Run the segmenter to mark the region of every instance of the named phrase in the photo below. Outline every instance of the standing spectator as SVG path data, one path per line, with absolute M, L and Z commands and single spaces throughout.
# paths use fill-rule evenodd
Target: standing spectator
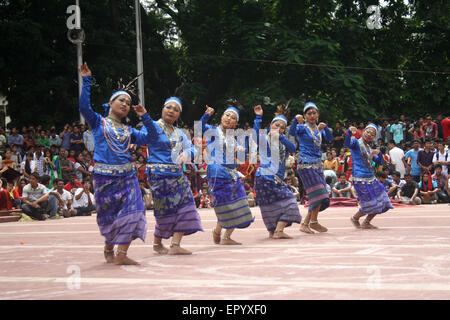
M 449 202 L 449 197 L 446 192 L 445 190 L 446 182 L 447 184 L 448 175 L 442 171 L 442 165 L 439 164 L 435 166 L 435 172 L 432 176 L 432 180 L 436 183 L 439 190 L 437 193 L 438 199 L 440 202 L 444 202 L 445 203 Z
M 56 130 L 55 129 L 51 129 L 50 134 L 48 139 L 49 141 L 49 146 L 56 146 L 58 149 L 61 145 L 62 141 L 60 137 L 56 134 Z
M 83 181 L 82 187 L 77 189 L 74 193 L 73 202 L 73 206 L 76 212 L 76 216 L 90 216 L 95 209 L 95 200 L 94 195 L 90 192 L 91 186 L 90 180 L 87 179 Z
M 41 145 L 41 146 L 45 148 L 50 146 L 50 142 L 48 138 L 45 130 L 41 130 L 39 134 L 38 132 L 38 137 L 36 141 L 36 143 Z
M 83 132 L 83 138 L 85 149 L 92 153 L 94 152 L 94 142 L 92 130 L 90 126 L 89 125 L 88 130 L 87 130 Z
M 76 215 L 76 213 L 72 206 L 72 201 L 73 197 L 71 193 L 68 191 L 64 189 L 64 181 L 61 179 L 57 179 L 54 181 L 55 187 L 51 190 L 50 194 L 54 195 L 57 199 L 59 204 L 58 207 L 58 212 L 61 217 L 68 218 Z
M 147 160 L 142 154 L 138 154 L 137 161 L 136 165 L 137 169 L 138 180 L 141 181 L 141 180 L 144 181 L 146 186 L 147 186 L 147 182 L 146 184 L 147 178 Z
M 393 123 L 390 127 L 390 131 L 392 135 L 392 139 L 394 140 L 396 144 L 399 144 L 404 138 L 404 132 L 403 134 L 404 129 L 403 124 L 397 119 L 396 118 L 394 125 Z
M 413 143 L 413 148 L 406 152 L 405 157 L 407 164 L 408 169 L 412 176 L 414 181 L 418 183 L 420 180 L 421 172 L 421 168 L 418 163 L 417 161 L 419 150 L 420 145 L 419 140 L 414 140 Z
M 419 190 L 417 183 L 413 180 L 412 175 L 408 173 L 409 174 L 405 174 L 405 179 L 406 183 L 401 189 L 398 194 L 398 195 L 403 204 L 419 205 L 421 204 L 421 200 L 418 196 Z
M 25 158 L 23 162 L 21 163 L 20 172 L 26 179 L 30 180 L 31 178 L 31 174 L 35 172 L 36 172 L 36 165 L 34 160 L 33 159 L 34 156 L 32 152 L 27 152 Z
M 23 145 L 25 150 L 29 150 L 30 148 L 35 146 L 36 144 L 36 140 L 35 135 L 33 130 L 29 129 L 27 132 L 27 136 L 23 139 Z
M 64 127 L 64 129 L 59 135 L 62 140 L 61 144 L 62 145 L 60 146 L 69 151 L 71 146 L 70 141 L 72 133 L 72 127 L 68 124 L 67 123 Z
M 437 149 L 434 154 L 433 159 L 433 164 L 434 166 L 438 165 L 438 164 L 442 166 L 442 171 L 446 176 L 448 173 L 448 167 L 450 164 L 449 150 L 445 150 L 445 148 L 444 143 L 440 140 L 437 145 Z
M 81 152 L 84 148 L 84 146 L 83 133 L 81 133 L 80 128 L 77 124 L 73 129 L 73 132 L 70 137 L 70 141 L 71 147 L 70 145 L 70 150 L 75 150 L 75 152 Z
M 44 153 L 42 152 L 42 148 L 40 144 L 36 144 L 35 149 L 33 160 L 35 161 L 37 172 L 40 176 L 44 175 L 45 159 Z
M 436 123 L 438 130 L 438 138 L 440 139 L 444 139 L 443 129 L 442 125 L 442 121 L 443 117 L 442 114 L 438 114 L 436 117 L 436 120 L 434 122 Z
M 440 190 L 439 189 L 435 181 L 432 180 L 429 171 L 424 171 L 426 172 L 423 172 L 421 181 L 419 183 L 419 187 L 420 195 L 422 202 L 422 203 L 429 204 L 433 204 L 437 203 L 438 198 L 436 193 Z
M 391 161 L 392 165 L 394 166 L 394 170 L 400 172 L 401 176 L 402 178 L 406 172 L 406 164 L 407 166 L 404 156 L 404 151 L 396 146 L 395 140 L 391 140 L 389 144 L 389 154 Z
M 450 141 L 449 136 L 450 138 L 450 117 L 444 118 L 441 122 L 443 132 L 443 136 L 444 142 L 448 142 Z
M 18 166 L 16 167 L 19 167 L 22 161 L 22 156 L 19 151 L 19 147 L 15 144 L 14 143 L 11 147 L 11 158 Z
M 417 157 L 417 162 L 421 169 L 421 173 L 426 172 L 424 171 L 429 171 L 431 172 L 433 168 L 433 160 L 434 154 L 431 150 L 432 146 L 432 141 L 428 138 L 425 142 L 425 146 L 424 150 L 420 150 Z
M 57 199 L 54 197 L 49 197 L 46 201 L 44 196 L 45 196 L 47 192 L 45 186 L 39 183 L 41 179 L 37 173 L 33 173 L 30 179 L 30 183 L 26 185 L 23 189 L 22 202 L 22 211 L 29 216 L 34 219 L 39 220 L 45 220 L 51 216 L 56 216 L 57 208 L 58 208 Z
M 388 144 L 391 139 L 390 124 L 388 120 L 384 120 L 383 125 L 383 135 L 385 144 Z
M 343 146 L 343 143 L 345 135 L 345 131 L 342 126 L 341 123 L 337 122 L 333 134 L 334 138 L 333 139 L 333 147 L 337 149 L 338 151 L 339 152 Z
M 432 121 L 432 117 L 429 115 L 426 116 L 426 120 L 424 123 L 422 127 L 422 130 L 424 134 L 425 139 L 434 139 L 438 137 L 438 127 L 435 122 Z
M 24 140 L 23 136 L 19 134 L 17 128 L 15 127 L 13 127 L 11 133 L 8 138 L 8 144 L 9 144 L 11 148 L 13 144 L 17 145 L 20 153 L 21 152 L 22 152 Z M 26 151 L 25 149 L 24 151 Z

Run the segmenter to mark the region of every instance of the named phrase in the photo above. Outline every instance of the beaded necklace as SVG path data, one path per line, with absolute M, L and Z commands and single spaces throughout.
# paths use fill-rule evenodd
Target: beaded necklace
M 309 122 L 306 122 L 305 125 L 311 135 L 315 146 L 319 148 L 320 148 L 322 141 L 322 136 L 316 125 L 315 124 L 313 128 Z M 315 132 L 317 129 L 317 134 L 315 134 Z
M 105 139 L 107 143 L 111 150 L 120 154 L 127 153 L 131 143 L 131 135 L 128 127 L 122 124 L 117 120 L 113 118 L 108 117 L 102 119 L 103 125 L 103 131 Z M 113 121 L 118 124 L 121 125 L 117 128 Z M 118 130 L 122 130 L 122 134 L 120 131 Z
M 168 123 L 164 122 L 164 120 L 160 118 L 157 122 L 158 124 L 163 130 L 168 140 L 170 149 L 178 148 L 178 144 L 180 143 L 180 135 L 178 131 L 174 126 Z
M 358 139 L 360 147 L 360 150 L 366 166 L 371 172 L 373 172 L 372 165 L 371 166 L 372 159 L 370 155 L 371 153 L 371 149 L 369 145 L 367 144 L 366 144 L 365 140 L 361 137 L 362 138 Z

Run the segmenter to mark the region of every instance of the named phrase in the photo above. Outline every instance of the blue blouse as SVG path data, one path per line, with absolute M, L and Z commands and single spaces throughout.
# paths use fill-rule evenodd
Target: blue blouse
M 201 118 L 202 128 L 203 135 L 206 131 L 211 130 L 211 135 L 208 134 L 207 140 L 207 144 L 209 152 L 210 159 L 210 163 L 208 163 L 207 172 L 207 177 L 210 178 L 233 179 L 234 177 L 230 174 L 229 170 L 233 170 L 236 169 L 237 165 L 234 161 L 234 152 L 233 155 L 233 163 L 226 163 L 226 151 L 224 147 L 219 145 L 219 139 L 215 138 L 220 136 L 219 128 L 207 124 L 210 116 L 205 112 Z M 222 148 L 222 157 L 220 157 L 220 153 L 216 154 L 215 150 Z
M 152 168 L 150 173 L 166 176 L 179 176 L 183 174 L 183 166 L 176 163 L 177 156 L 182 152 L 192 159 L 197 153 L 197 151 L 191 142 L 191 141 L 182 130 L 176 127 L 173 127 L 174 131 L 168 137 L 161 126 L 158 123 L 158 121 L 153 121 L 150 116 L 148 116 L 149 120 L 148 124 L 140 130 L 148 134 L 147 141 L 152 143 L 152 147 L 148 149 L 149 154 L 148 163 Z M 174 146 L 174 152 L 172 152 L 172 146 Z
M 80 112 L 91 127 L 95 146 L 93 159 L 96 164 L 102 166 L 104 163 L 103 169 L 109 165 L 114 165 L 121 167 L 120 165 L 127 165 L 134 162 L 134 160 L 129 152 L 121 153 L 114 151 L 108 144 L 104 132 L 104 118 L 99 114 L 93 111 L 90 102 L 90 95 L 92 80 L 92 76 L 83 76 L 83 85 L 79 105 Z M 141 132 L 131 127 L 128 127 L 131 138 L 131 144 L 141 145 L 148 142 L 146 132 Z M 113 170 L 100 170 L 95 167 L 93 173 L 98 174 L 116 176 L 124 176 L 130 174 L 131 171 L 120 172 Z M 151 119 L 147 112 L 141 117 L 145 126 L 148 126 Z M 124 135 L 124 130 L 117 128 L 118 135 Z
M 358 139 L 352 137 L 352 133 L 349 129 L 345 136 L 344 142 L 344 146 L 350 148 L 353 163 L 352 168 L 352 176 L 359 178 L 370 178 L 375 177 L 371 169 L 371 165 L 373 161 L 380 165 L 384 165 L 384 159 L 381 152 L 373 157 L 372 161 L 371 161 L 367 162 L 364 158 L 361 152 L 361 148 Z M 369 159 L 370 154 L 373 150 L 369 147 L 367 151 L 368 152 L 367 157 Z
M 274 178 L 274 173 L 272 172 L 274 165 L 272 162 L 271 151 L 266 136 L 259 136 L 259 131 L 261 127 L 262 119 L 262 115 L 256 115 L 253 128 L 256 132 L 257 142 L 259 147 L 259 139 L 262 139 L 261 143 L 266 143 L 266 154 L 259 152 L 260 158 L 260 166 L 257 171 L 255 175 L 258 176 L 263 176 L 268 179 L 273 180 Z M 279 152 L 280 150 L 278 168 L 276 174 L 280 179 L 284 180 L 285 170 L 285 162 L 287 151 L 291 153 L 295 153 L 296 145 L 290 141 L 282 134 L 279 135 L 280 144 L 279 145 Z M 271 168 L 267 170 L 263 168 Z
M 297 137 L 299 144 L 299 156 L 298 163 L 316 163 L 320 161 L 322 156 L 320 147 L 314 143 L 314 139 L 310 132 L 306 126 L 298 123 L 295 117 L 289 131 L 289 135 Z M 333 140 L 333 135 L 327 125 L 319 134 L 318 129 L 314 130 L 314 134 L 316 138 L 320 138 L 319 135 L 320 134 L 323 140 L 329 141 L 329 142 Z

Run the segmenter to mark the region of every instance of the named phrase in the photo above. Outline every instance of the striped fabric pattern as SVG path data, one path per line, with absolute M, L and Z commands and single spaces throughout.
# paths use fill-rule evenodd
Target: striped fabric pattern
M 176 232 L 183 232 L 185 236 L 192 234 L 198 231 L 203 231 L 201 224 L 201 220 L 192 195 L 187 178 L 183 175 L 174 177 L 155 174 L 150 174 L 148 178 L 154 202 L 154 215 L 156 220 L 155 231 L 154 235 L 159 238 L 168 239 Z
M 238 228 L 247 228 L 254 220 L 249 207 L 246 193 L 243 185 L 240 179 L 235 181 L 233 180 L 217 178 L 212 178 L 207 180 L 211 189 L 210 191 L 213 199 L 214 209 L 218 220 L 218 224 L 223 228 L 227 229 Z
M 298 173 L 302 181 L 305 190 L 308 196 L 308 202 L 309 204 L 308 211 L 311 211 L 320 206 L 319 212 L 325 210 L 330 205 L 329 195 L 326 188 L 326 183 L 325 178 L 323 172 L 323 167 L 319 168 L 306 168 L 298 170 Z
M 116 244 L 128 244 L 133 240 L 138 238 L 145 242 L 147 230 L 146 218 L 145 213 L 146 212 L 137 178 L 135 174 L 124 176 L 110 176 L 93 174 L 93 184 L 97 215 L 97 222 L 101 233 L 105 239 L 105 243 L 109 245 Z
M 259 205 L 264 223 L 268 231 L 274 231 L 278 222 L 286 222 L 288 227 L 292 225 L 292 223 L 301 223 L 301 216 L 296 198 L 285 183 L 276 183 L 273 179 L 269 179 L 263 176 L 257 176 L 255 179 L 255 191 L 257 204 Z
M 360 212 L 364 214 L 380 214 L 394 208 L 388 196 L 382 183 L 377 180 L 375 180 L 369 183 L 365 182 L 360 182 L 354 181 L 354 187 L 358 197 L 359 201 L 360 208 Z

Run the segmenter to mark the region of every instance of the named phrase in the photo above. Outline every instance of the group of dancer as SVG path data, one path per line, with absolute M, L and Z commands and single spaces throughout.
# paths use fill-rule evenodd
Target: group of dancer
M 132 107 L 143 123 L 143 128 L 139 131 L 123 123 L 131 108 L 131 95 L 125 91 L 117 91 L 110 98 L 109 103 L 103 105 L 105 109 L 103 115 L 94 112 L 90 104 L 92 73 L 85 62 L 79 69 L 83 84 L 79 107 L 81 113 L 92 129 L 95 145 L 94 156 L 93 185 L 96 202 L 97 221 L 101 234 L 105 239 L 104 254 L 106 262 L 118 265 L 134 265 L 139 263 L 127 257 L 127 251 L 132 241 L 138 238 L 145 242 L 147 230 L 146 213 L 140 190 L 133 159 L 129 151 L 131 144 L 142 145 L 147 143 L 149 154 L 147 168 L 149 182 L 154 201 L 155 226 L 153 248 L 157 254 L 184 255 L 193 253 L 180 245 L 183 237 L 203 230 L 199 214 L 187 179 L 183 173 L 181 165 L 194 157 L 197 151 L 187 136 L 174 124 L 182 112 L 182 103 L 178 97 L 168 97 L 163 106 L 160 120 L 154 122 L 142 105 Z M 332 141 L 333 135 L 324 122 L 318 124 L 319 110 L 315 103 L 309 102 L 304 106 L 303 115 L 296 115 L 290 128 L 289 134 L 296 137 L 299 143 L 298 173 L 308 196 L 308 212 L 303 222 L 296 199 L 284 181 L 286 156 L 296 151 L 296 146 L 284 136 L 288 123 L 287 108 L 280 107 L 267 130 L 267 135 L 256 135 L 257 142 L 267 146 L 267 153 L 260 153 L 260 165 L 255 176 L 255 193 L 264 223 L 271 239 L 290 239 L 284 228 L 300 222 L 300 231 L 310 234 L 328 230 L 318 222 L 318 214 L 330 205 L 321 159 L 321 145 L 323 140 Z M 207 145 L 211 151 L 207 172 L 207 179 L 218 222 L 212 232 L 212 238 L 215 244 L 226 245 L 241 245 L 230 237 L 236 228 L 248 228 L 254 221 L 243 184 L 238 173 L 236 161 L 227 161 L 227 152 L 216 152 L 221 148 L 235 152 L 243 152 L 243 146 L 239 146 L 236 139 L 227 135 L 227 130 L 236 128 L 239 121 L 239 110 L 232 105 L 225 110 L 217 127 L 206 124 L 216 110 L 208 106 L 201 119 L 203 135 L 208 130 Z M 360 204 L 359 211 L 350 219 L 355 227 L 366 229 L 377 228 L 370 223 L 374 216 L 393 208 L 382 184 L 376 180 L 371 169 L 372 160 L 380 164 L 384 160 L 378 150 L 372 150 L 369 145 L 376 135 L 377 126 L 368 125 L 359 141 L 351 136 L 357 129 L 350 126 L 344 144 L 351 150 L 353 162 L 353 181 Z M 254 108 L 255 116 L 253 129 L 259 132 L 262 122 L 263 108 L 259 105 Z M 278 155 L 273 158 L 271 146 L 275 141 L 278 145 Z M 169 248 L 165 247 L 162 240 L 172 238 Z M 365 215 L 365 220 L 360 224 L 359 219 Z M 274 158 L 279 162 L 274 166 L 272 162 Z

